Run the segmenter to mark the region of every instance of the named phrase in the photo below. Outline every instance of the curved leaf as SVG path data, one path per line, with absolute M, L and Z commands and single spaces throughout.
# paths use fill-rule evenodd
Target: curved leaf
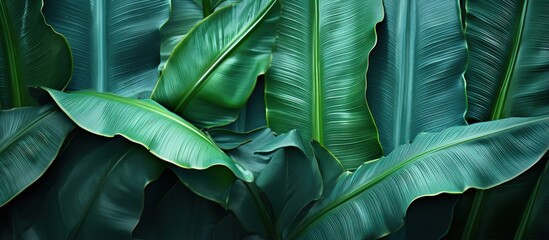
M 37 195 L 31 196 L 39 207 L 37 211 L 32 214 L 38 215 L 29 229 L 21 234 L 21 238 L 26 239 L 131 239 L 131 232 L 137 223 L 143 206 L 144 188 L 149 182 L 158 177 L 163 168 L 159 161 L 145 150 L 121 138 L 107 141 L 96 148 L 84 148 L 85 152 L 70 145 L 58 161 L 62 162 L 59 170 L 47 176 L 45 180 L 49 183 L 46 187 L 49 191 L 44 195 Z M 75 141 L 74 145 L 82 142 Z
M 115 135 L 121 135 L 130 140 L 144 146 L 161 159 L 180 167 L 191 169 L 206 169 L 216 165 L 228 168 L 224 171 L 225 177 L 235 175 L 242 180 L 250 182 L 254 179 L 252 173 L 242 168 L 228 156 L 211 140 L 191 124 L 149 99 L 144 100 L 130 99 L 107 93 L 89 92 L 78 92 L 69 94 L 53 90 L 47 89 L 55 101 L 68 116 L 79 126 L 93 133 L 104 136 L 111 137 Z
M 167 60 L 176 46 L 184 37 L 189 31 L 193 27 L 201 20 L 216 10 L 222 7 L 232 3 L 238 2 L 240 0 L 219 0 L 215 2 L 210 2 L 214 0 L 204 0 L 209 6 L 209 8 L 203 8 L 203 1 L 195 0 L 171 0 L 170 12 L 170 16 L 167 22 L 160 28 L 161 40 L 161 62 L 159 66 L 159 70 L 162 70 Z
M 545 36 L 549 35 L 549 24 L 546 18 L 549 7 L 549 1 L 545 0 L 534 1 L 528 0 L 490 1 L 468 0 L 466 4 L 467 12 L 466 26 L 465 31 L 469 48 L 470 60 L 469 67 L 466 74 L 469 104 L 467 118 L 473 121 L 482 121 L 512 116 L 535 116 L 549 114 L 549 80 L 549 39 Z
M 160 40 L 159 28 L 168 19 L 169 9 L 169 0 L 143 0 L 117 1 L 97 0 L 93 1 L 83 0 L 46 0 L 44 8 L 44 14 L 47 21 L 57 31 L 64 35 L 70 43 L 73 54 L 74 66 L 73 78 L 68 87 L 69 90 L 95 90 L 101 92 L 113 92 L 120 95 L 136 97 L 148 97 L 156 82 L 158 76 L 157 67 L 159 62 Z
M 383 19 L 383 8 L 381 0 L 355 0 L 349 1 L 316 0 L 312 1 L 283 1 L 282 18 L 278 28 L 278 35 L 273 57 L 273 63 L 266 76 L 266 102 L 268 126 L 277 132 L 286 132 L 296 128 L 305 140 L 315 139 L 332 151 L 348 170 L 355 168 L 365 161 L 381 156 L 377 130 L 365 100 L 365 75 L 368 64 L 368 55 L 376 43 L 375 25 Z
M 42 107 L 22 108 L 0 111 L 0 183 L 0 207 L 8 202 L 34 182 L 43 174 L 53 161 L 57 155 L 65 138 L 74 127 L 74 124 L 60 111 L 53 105 L 47 105 Z
M 418 135 L 412 143 L 398 147 L 391 154 L 376 161 L 362 166 L 353 173 L 347 172 L 341 175 L 331 193 L 315 204 L 302 222 L 289 234 L 289 238 L 299 237 L 313 239 L 368 239 L 380 237 L 399 227 L 410 203 L 418 197 L 438 194 L 444 192 L 459 193 L 469 188 L 488 188 L 513 178 L 533 165 L 549 148 L 549 116 L 541 118 L 517 118 L 450 128 L 438 133 L 423 133 Z
M 51 27 L 46 24 L 41 13 L 42 1 L 20 0 L 0 0 L 0 107 L 6 108 L 36 105 L 35 101 L 30 95 L 27 88 L 28 85 L 43 86 L 58 89 L 64 88 L 71 77 L 72 67 L 70 50 L 66 40 L 60 35 L 54 32 Z
M 191 30 L 175 49 L 168 61 L 153 92 L 152 98 L 169 109 L 191 121 L 205 127 L 209 127 L 225 125 L 235 120 L 239 110 L 246 102 L 253 90 L 257 76 L 265 71 L 270 61 L 271 51 L 275 38 L 273 29 L 277 21 L 279 8 L 277 0 L 245 0 L 240 3 L 222 9 L 214 13 Z
M 443 130 L 448 127 L 465 124 L 464 116 L 466 108 L 465 85 L 463 76 L 467 62 L 467 54 L 465 40 L 461 29 L 459 1 L 453 0 L 444 0 L 434 1 L 420 0 L 414 1 L 384 0 L 386 16 L 384 22 L 378 27 L 379 41 L 371 56 L 371 65 L 368 71 L 368 82 L 367 99 L 380 133 L 380 140 L 386 155 L 400 145 L 408 143 L 420 132 L 431 132 Z

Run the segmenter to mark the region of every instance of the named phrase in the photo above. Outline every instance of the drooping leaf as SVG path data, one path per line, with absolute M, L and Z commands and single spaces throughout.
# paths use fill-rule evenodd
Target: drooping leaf
M 67 151 L 58 160 L 63 164 L 57 165 L 60 169 L 46 175 L 47 185 L 42 187 L 48 189 L 45 195 L 31 195 L 30 200 L 37 206 L 37 211 L 32 214 L 37 216 L 28 230 L 22 233 L 20 238 L 27 239 L 131 239 L 131 232 L 137 223 L 143 206 L 144 187 L 159 175 L 163 168 L 161 162 L 145 150 L 121 138 L 106 141 L 97 148 L 84 148 L 84 152 L 79 148 L 67 147 Z M 77 140 L 73 144 L 81 144 Z M 82 141 L 88 140 L 82 137 Z
M 224 174 L 226 178 L 234 179 L 234 175 L 243 180 L 249 182 L 253 180 L 252 173 L 242 168 L 228 156 L 211 140 L 198 129 L 183 119 L 167 110 L 157 103 L 149 99 L 142 100 L 125 98 L 109 93 L 85 92 L 65 93 L 53 90 L 47 89 L 55 101 L 68 116 L 79 126 L 91 132 L 102 136 L 111 137 L 115 135 L 120 135 L 147 148 L 155 155 L 163 160 L 182 168 L 191 169 L 206 169 L 216 165 L 222 166 L 225 170 L 218 174 Z
M 159 62 L 160 40 L 159 27 L 168 20 L 169 8 L 169 0 L 151 0 L 112 1 L 102 0 L 91 1 L 83 0 L 46 0 L 43 12 L 47 22 L 68 39 L 73 53 L 74 69 L 73 77 L 68 90 L 95 90 L 101 92 L 111 92 L 130 97 L 148 97 L 154 86 L 158 77 L 157 67 Z
M 57 155 L 66 137 L 75 126 L 66 116 L 53 105 L 47 105 L 39 107 L 20 108 L 2 111 L 0 113 L 0 206 L 4 205 L 38 179 L 45 172 Z
M 166 61 L 169 57 L 176 46 L 190 30 L 194 26 L 201 20 L 220 8 L 239 1 L 241 0 L 220 0 L 212 2 L 214 0 L 171 0 L 170 12 L 170 16 L 167 22 L 160 28 L 161 38 L 161 62 L 159 66 L 159 70 L 163 69 Z M 202 7 L 205 5 L 203 2 L 207 4 L 206 8 Z
M 298 237 L 316 239 L 369 239 L 384 236 L 401 225 L 406 209 L 413 200 L 421 196 L 438 194 L 443 192 L 460 193 L 469 188 L 488 188 L 513 178 L 532 166 L 549 148 L 549 116 L 538 118 L 516 118 L 464 126 L 452 127 L 437 133 L 423 133 L 418 135 L 411 144 L 400 146 L 387 156 L 358 168 L 354 173 L 346 172 L 341 175 L 331 193 L 316 203 L 302 222 L 289 232 L 288 238 Z
M 483 121 L 513 116 L 536 116 L 549 114 L 549 73 L 549 39 L 545 36 L 549 35 L 549 24 L 546 18 L 549 7 L 549 1 L 545 0 L 535 1 L 526 0 L 490 1 L 471 0 L 466 2 L 467 16 L 465 30 L 470 58 L 466 74 L 469 104 L 467 118 L 472 121 Z M 498 7 L 494 7 L 496 3 Z
M 383 19 L 383 8 L 381 0 L 354 0 L 350 1 L 317 0 L 313 1 L 282 1 L 282 16 L 278 29 L 276 46 L 273 55 L 273 62 L 266 76 L 267 125 L 276 132 L 286 132 L 292 129 L 297 129 L 305 140 L 315 139 L 332 151 L 346 169 L 354 169 L 367 160 L 379 157 L 381 153 L 377 131 L 365 100 L 365 76 L 368 65 L 368 55 L 376 43 L 375 25 Z
M 463 76 L 467 62 L 467 55 L 465 39 L 462 33 L 459 2 L 452 0 L 429 1 L 423 0 L 413 1 L 387 0 L 383 3 L 386 15 L 384 22 L 377 28 L 380 40 L 372 52 L 371 61 L 367 76 L 368 82 L 367 99 L 380 133 L 380 139 L 385 155 L 400 145 L 410 143 L 418 133 L 439 131 L 448 127 L 465 124 L 464 116 L 466 108 L 465 85 Z
M 211 127 L 225 125 L 235 120 L 240 109 L 244 106 L 254 87 L 257 76 L 265 72 L 270 62 L 272 48 L 275 38 L 274 28 L 279 14 L 279 6 L 277 0 L 245 0 L 237 4 L 232 5 L 215 12 L 191 30 L 177 46 L 168 60 L 164 69 L 152 94 L 152 98 L 167 108 L 189 120 L 204 127 Z
M 28 85 L 43 86 L 58 89 L 63 89 L 71 77 L 72 67 L 70 50 L 66 40 L 60 35 L 54 32 L 51 27 L 46 24 L 41 13 L 42 1 L 20 0 L 0 0 L 0 107 L 7 108 L 36 105 L 35 101 L 28 92 Z

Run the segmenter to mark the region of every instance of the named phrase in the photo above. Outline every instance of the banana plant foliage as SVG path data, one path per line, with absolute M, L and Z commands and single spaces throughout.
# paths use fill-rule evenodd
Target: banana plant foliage
M 176 47 L 168 60 L 164 69 L 152 94 L 151 98 L 190 121 L 203 127 L 211 127 L 225 125 L 235 120 L 239 110 L 243 107 L 254 88 L 257 75 L 265 72 L 270 62 L 272 48 L 275 38 L 273 29 L 279 16 L 279 5 L 277 0 L 245 0 L 237 4 L 232 5 L 215 12 L 191 30 Z
M 378 26 L 379 41 L 371 56 L 371 65 L 368 72 L 368 83 L 367 98 L 380 133 L 380 140 L 386 155 L 396 147 L 410 142 L 418 133 L 423 132 L 439 131 L 448 127 L 465 124 L 466 100 L 464 74 L 467 61 L 467 54 L 465 42 L 461 27 L 459 2 L 452 0 L 429 1 L 423 0 L 406 1 L 394 0 L 384 0 L 385 17 L 384 22 Z
M 330 149 L 346 169 L 354 169 L 365 161 L 379 157 L 382 152 L 379 142 L 377 130 L 364 97 L 365 93 L 365 76 L 368 65 L 368 56 L 377 41 L 375 25 L 383 19 L 383 8 L 381 0 L 361 0 L 343 1 L 320 0 L 316 1 L 283 1 L 281 19 L 277 29 L 277 40 L 272 65 L 266 76 L 266 105 L 268 126 L 276 132 L 283 133 L 296 128 L 305 140 L 315 139 Z
M 223 152 L 216 144 L 197 128 L 175 114 L 170 112 L 157 103 L 149 99 L 140 100 L 121 97 L 110 93 L 86 92 L 65 93 L 54 90 L 47 89 L 54 100 L 67 115 L 79 126 L 91 132 L 102 136 L 111 137 L 115 135 L 120 135 L 147 148 L 156 156 L 179 167 L 189 169 L 207 169 L 216 165 L 223 166 L 224 171 L 217 172 L 221 175 L 226 175 L 220 179 L 235 179 L 227 176 L 235 176 L 245 181 L 249 182 L 253 180 L 253 176 L 251 172 L 243 168 Z
M 549 29 L 546 19 L 546 15 L 549 10 L 549 1 L 545 0 L 533 1 L 529 0 L 489 1 L 472 0 L 466 2 L 467 14 L 465 31 L 469 49 L 470 60 L 469 67 L 466 74 L 469 104 L 467 117 L 472 121 L 483 121 L 512 116 L 528 116 L 549 114 L 548 94 L 549 88 L 549 39 L 545 36 L 549 35 Z
M 40 11 L 42 7 L 42 1 L 20 0 L 0 0 L 0 108 L 7 108 L 28 106 L 37 104 L 28 92 L 28 86 L 44 86 L 57 89 L 64 89 L 71 77 L 72 68 L 71 53 L 65 38 L 55 32 L 50 26 L 46 24 Z
M 44 14 L 47 22 L 66 37 L 71 46 L 74 64 L 73 78 L 67 89 L 72 90 L 95 90 L 101 92 L 111 92 L 130 97 L 148 97 L 154 86 L 158 75 L 157 67 L 159 62 L 160 40 L 159 27 L 167 21 L 169 13 L 169 0 L 143 0 L 115 1 L 101 0 L 93 1 L 81 0 L 77 1 L 69 0 L 46 0 L 44 6 Z
M 368 239 L 381 237 L 398 228 L 411 201 L 421 196 L 434 195 L 444 192 L 460 193 L 469 188 L 489 188 L 515 177 L 529 167 L 535 164 L 549 148 L 549 116 L 534 118 L 516 118 L 476 124 L 468 126 L 459 126 L 448 128 L 438 133 L 423 133 L 418 135 L 411 144 L 405 144 L 395 149 L 391 154 L 376 161 L 365 163 L 353 173 L 345 171 L 337 178 L 331 191 L 313 205 L 303 220 L 287 233 L 287 238 L 328 239 L 340 238 L 347 239 Z M 352 219 L 352 221 L 341 221 L 344 219 Z M 342 172 L 336 169 L 332 171 Z
M 71 121 L 54 105 L 41 106 L 43 107 L 29 107 L 0 111 L 0 170 L 0 183 L 0 206 L 4 205 L 37 180 L 47 169 L 56 157 L 66 137 L 74 127 Z

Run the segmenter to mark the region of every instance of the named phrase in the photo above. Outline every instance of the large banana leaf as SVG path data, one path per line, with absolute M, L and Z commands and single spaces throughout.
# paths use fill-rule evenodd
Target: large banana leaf
M 136 97 L 148 97 L 154 86 L 158 75 L 157 67 L 159 62 L 160 40 L 159 28 L 168 19 L 169 9 L 169 0 L 119 0 L 115 1 L 101 0 L 46 0 L 43 12 L 47 22 L 68 39 L 73 53 L 74 69 L 73 78 L 67 89 L 72 90 L 95 90 L 101 92 L 113 92 L 120 95 Z
M 144 146 L 158 157 L 176 166 L 188 169 L 206 169 L 216 165 L 222 166 L 224 170 L 219 172 L 221 179 L 234 179 L 233 174 L 245 181 L 249 182 L 253 180 L 252 173 L 241 167 L 228 156 L 211 140 L 198 129 L 183 119 L 167 110 L 155 102 L 149 99 L 142 100 L 125 98 L 108 93 L 89 92 L 65 93 L 49 89 L 48 91 L 55 101 L 68 116 L 79 126 L 93 133 L 104 136 L 111 137 L 115 135 L 121 135 L 130 140 Z
M 60 111 L 53 105 L 47 105 L 42 107 L 22 108 L 0 111 L 0 206 L 2 206 L 12 199 L 39 178 L 45 172 L 57 155 L 62 145 L 65 138 L 75 125 Z
M 549 23 L 546 18 L 549 11 L 549 0 L 510 0 L 506 1 L 488 0 L 470 0 L 466 3 L 467 15 L 465 31 L 469 48 L 470 60 L 466 75 L 469 103 L 468 118 L 473 121 L 483 121 L 512 116 L 528 116 L 549 114 L 549 44 Z
M 216 10 L 231 3 L 237 2 L 240 0 L 202 0 L 204 1 L 196 0 L 171 0 L 170 12 L 170 16 L 167 22 L 160 28 L 161 38 L 161 62 L 159 66 L 159 70 L 163 69 L 166 61 L 176 46 L 189 31 L 194 26 L 202 19 L 208 16 Z
M 375 25 L 383 19 L 383 8 L 381 0 L 319 0 L 307 1 L 287 0 L 282 3 L 282 16 L 278 29 L 277 41 L 273 56 L 273 62 L 266 77 L 266 101 L 268 126 L 277 132 L 286 132 L 292 129 L 298 129 L 303 138 L 307 140 L 314 139 L 330 149 L 348 170 L 355 168 L 365 161 L 381 156 L 377 130 L 365 100 L 365 76 L 368 65 L 368 55 L 376 43 Z
M 409 204 L 418 197 L 438 194 L 442 192 L 459 193 L 469 188 L 488 188 L 513 178 L 533 165 L 549 148 L 549 116 L 538 118 L 516 118 L 464 126 L 452 127 L 437 133 L 423 133 L 418 135 L 411 144 L 402 145 L 394 150 L 391 154 L 376 161 L 364 164 L 353 173 L 345 172 L 338 178 L 333 190 L 314 205 L 303 221 L 290 231 L 287 237 L 291 238 L 298 237 L 313 239 L 368 239 L 380 237 L 396 229 L 400 225 Z
M 371 56 L 371 65 L 368 71 L 368 83 L 367 98 L 380 133 L 380 140 L 385 153 L 390 153 L 393 149 L 402 144 L 409 143 L 419 132 L 428 132 L 439 131 L 452 126 L 465 124 L 464 116 L 466 108 L 465 85 L 463 76 L 467 62 L 467 52 L 460 20 L 460 9 L 459 2 L 455 0 L 440 0 L 436 1 L 420 0 L 403 1 L 399 0 L 386 0 L 384 3 L 386 16 L 384 22 L 378 27 L 379 41 Z
M 276 0 L 245 0 L 239 3 L 222 9 L 211 15 L 191 30 L 177 46 L 170 57 L 153 92 L 152 98 L 174 112 L 203 127 L 209 127 L 225 125 L 235 120 L 240 109 L 251 94 L 255 85 L 256 78 L 259 74 L 264 73 L 270 61 L 272 48 L 275 38 L 274 28 L 279 14 L 279 6 Z
M 72 68 L 70 49 L 65 38 L 53 31 L 51 27 L 46 24 L 41 13 L 42 1 L 30 0 L 0 0 L 0 107 L 6 108 L 36 105 L 35 101 L 29 94 L 27 86 L 31 85 L 44 86 L 57 89 L 61 89 L 65 87 L 71 76 Z
M 17 237 L 24 239 L 131 239 L 131 232 L 137 223 L 143 207 L 143 201 L 144 189 L 147 184 L 159 176 L 163 168 L 161 162 L 145 150 L 121 138 L 111 140 L 103 138 L 103 143 L 93 148 L 83 148 L 74 146 L 84 144 L 80 141 L 95 141 L 88 138 L 77 138 L 67 149 L 60 158 L 56 160 L 57 168 L 47 172 L 44 179 L 45 183 L 34 192 L 28 192 L 26 197 L 19 206 L 14 206 L 13 212 L 24 212 L 26 207 L 35 208 L 31 215 L 35 216 L 29 228 Z M 22 215 L 12 215 L 15 219 L 26 216 Z

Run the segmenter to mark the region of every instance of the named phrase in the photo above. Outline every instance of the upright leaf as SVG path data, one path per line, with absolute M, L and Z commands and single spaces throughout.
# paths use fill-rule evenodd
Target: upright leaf
M 160 40 L 159 28 L 167 20 L 169 12 L 169 0 L 120 0 L 116 1 L 98 0 L 93 1 L 83 0 L 45 0 L 44 14 L 48 23 L 67 38 L 71 46 L 75 68 L 72 81 L 68 87 L 69 90 L 95 90 L 101 92 L 113 92 L 121 95 L 135 97 L 148 97 L 154 86 L 158 76 L 157 67 L 159 62 Z
M 467 62 L 467 52 L 460 20 L 460 9 L 459 2 L 455 0 L 441 0 L 437 1 L 419 0 L 406 1 L 394 0 L 386 0 L 384 3 L 386 16 L 384 22 L 378 27 L 379 41 L 371 56 L 371 66 L 368 72 L 368 83 L 367 98 L 380 133 L 380 140 L 385 153 L 389 153 L 399 145 L 409 143 L 418 133 L 423 132 L 439 131 L 452 126 L 465 124 L 464 116 L 466 108 L 465 85 L 463 76 Z
M 549 114 L 549 69 L 549 39 L 545 36 L 549 35 L 549 24 L 546 18 L 549 11 L 549 1 L 545 0 L 534 1 L 530 0 L 486 1 L 470 0 L 466 2 L 467 14 L 465 33 L 467 38 L 470 58 L 468 70 L 466 74 L 469 104 L 468 119 L 472 121 L 483 121 L 512 116 L 536 116 Z
M 348 170 L 355 168 L 365 161 L 381 156 L 377 130 L 365 100 L 365 75 L 368 64 L 368 55 L 377 41 L 375 27 L 383 18 L 382 0 L 324 0 L 304 1 L 288 0 L 283 2 L 282 18 L 278 28 L 278 36 L 272 64 L 266 78 L 267 125 L 277 132 L 286 132 L 292 129 L 297 129 L 305 140 L 315 139 L 332 151 Z
M 58 89 L 64 88 L 71 77 L 72 67 L 70 50 L 66 40 L 60 35 L 54 32 L 51 27 L 46 24 L 41 13 L 42 1 L 28 0 L 0 0 L 0 107 L 7 108 L 36 105 L 35 101 L 29 94 L 27 87 L 31 85 L 42 86 Z
M 407 208 L 412 201 L 421 196 L 438 194 L 443 192 L 460 193 L 469 188 L 489 188 L 515 177 L 533 165 L 549 148 L 549 116 L 540 118 L 516 118 L 464 126 L 452 127 L 438 133 L 423 133 L 418 135 L 411 144 L 400 146 L 387 156 L 358 168 L 354 173 L 346 172 L 341 175 L 331 193 L 316 203 L 302 222 L 289 233 L 288 238 L 300 237 L 314 239 L 368 239 L 381 237 L 396 229 L 401 223 Z
M 49 89 L 48 91 L 55 101 L 68 116 L 79 126 L 95 134 L 108 137 L 120 135 L 147 148 L 156 156 L 176 166 L 188 169 L 205 169 L 218 165 L 225 169 L 219 173 L 234 181 L 234 175 L 243 180 L 249 182 L 253 180 L 252 173 L 241 167 L 228 156 L 211 140 L 195 127 L 183 119 L 172 113 L 150 99 L 143 100 L 124 98 L 113 94 L 93 92 L 79 92 L 69 94 Z
M 75 125 L 60 111 L 53 105 L 47 105 L 42 107 L 20 108 L 4 111 L 0 111 L 0 207 L 4 205 L 34 182 L 46 171 L 57 155 L 65 138 Z
M 272 45 L 275 39 L 274 29 L 279 13 L 279 6 L 276 0 L 245 0 L 237 4 L 229 6 L 214 13 L 191 30 L 178 45 L 168 60 L 153 93 L 152 98 L 174 112 L 203 127 L 209 127 L 225 125 L 235 120 L 240 109 L 252 93 L 257 75 L 265 72 L 270 62 Z

